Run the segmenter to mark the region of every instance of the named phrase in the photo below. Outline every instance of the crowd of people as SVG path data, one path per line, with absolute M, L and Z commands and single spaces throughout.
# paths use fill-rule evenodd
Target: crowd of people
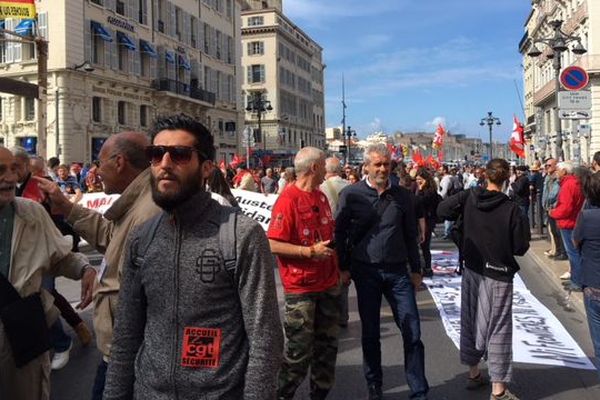
M 520 268 L 516 258 L 528 251 L 531 225 L 547 225 L 552 243 L 546 255 L 558 260 L 568 259 L 570 268 L 563 276 L 570 290 L 583 290 L 595 355 L 600 355 L 600 238 L 597 227 L 600 211 L 600 152 L 589 170 L 552 159 L 526 166 L 511 166 L 506 160 L 494 159 L 485 166 L 452 166 L 396 162 L 385 144 L 370 144 L 364 151 L 364 165 L 354 168 L 312 146 L 297 151 L 293 167 L 256 169 L 214 166 L 215 149 L 210 131 L 193 118 L 182 114 L 158 118 L 148 134 L 125 132 L 111 136 L 102 147 L 97 162 L 82 169 L 27 154 L 22 148 L 0 150 L 0 397 L 18 400 L 49 399 L 49 372 L 67 363 L 71 338 L 64 333 L 57 310 L 75 330 L 83 344 L 90 344 L 92 334 L 66 300 L 56 290 L 53 277 L 61 275 L 82 280 L 82 309 L 93 301 L 96 344 L 102 354 L 90 398 L 111 400 L 208 397 L 218 399 L 291 399 L 308 374 L 311 399 L 325 399 L 334 385 L 338 337 L 348 323 L 348 285 L 355 284 L 360 319 L 364 374 L 370 400 L 383 399 L 380 311 L 383 296 L 389 304 L 403 341 L 405 373 L 411 399 L 427 399 L 429 390 L 416 294 L 425 278 L 434 274 L 430 247 L 437 223 L 444 226 L 440 235 L 458 245 L 459 261 L 456 272 L 462 276 L 460 362 L 468 368 L 467 390 L 491 388 L 490 400 L 519 399 L 507 389 L 512 377 L 512 306 L 513 278 Z M 231 188 L 278 195 L 267 231 L 240 211 Z M 99 190 L 120 196 L 103 215 L 77 204 L 82 193 Z M 77 247 L 80 237 L 105 257 L 99 267 L 91 267 Z M 284 291 L 283 322 L 277 305 L 274 256 Z M 478 369 L 483 358 L 487 360 L 489 378 Z

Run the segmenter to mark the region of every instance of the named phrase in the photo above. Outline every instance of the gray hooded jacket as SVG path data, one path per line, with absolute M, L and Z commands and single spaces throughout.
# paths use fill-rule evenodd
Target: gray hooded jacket
M 136 267 L 132 259 L 140 229 L 131 234 L 114 333 L 114 339 L 104 395 L 105 400 L 142 399 L 146 400 L 201 399 L 239 400 L 244 399 L 275 399 L 278 369 L 281 363 L 283 342 L 274 277 L 274 261 L 263 229 L 251 219 L 240 215 L 237 222 L 236 241 L 237 267 L 234 276 L 224 268 L 219 243 L 219 205 L 206 193 L 200 193 L 181 206 L 171 215 L 165 214 L 145 255 L 143 265 Z

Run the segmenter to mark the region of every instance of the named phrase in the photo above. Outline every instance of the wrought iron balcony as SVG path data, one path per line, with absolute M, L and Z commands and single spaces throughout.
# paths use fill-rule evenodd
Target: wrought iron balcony
M 198 87 L 195 87 L 185 83 L 166 78 L 162 78 L 153 81 L 152 86 L 155 89 L 159 91 L 166 91 L 189 97 L 193 99 L 205 102 L 214 105 L 215 103 L 215 93 L 210 92 Z

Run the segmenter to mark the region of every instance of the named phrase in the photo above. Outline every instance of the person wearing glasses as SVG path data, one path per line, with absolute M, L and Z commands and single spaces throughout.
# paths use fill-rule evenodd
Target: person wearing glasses
M 275 285 L 273 260 L 264 231 L 257 222 L 214 201 L 205 187 L 205 181 L 214 169 L 215 150 L 212 135 L 203 125 L 191 117 L 179 114 L 159 118 L 150 130 L 153 145 L 146 147 L 146 154 L 151 163 L 151 181 L 152 199 L 163 211 L 130 234 L 129 255 L 126 259 L 104 396 L 104 400 L 147 399 L 274 399 L 283 342 Z
M 142 133 L 123 132 L 109 137 L 103 145 L 99 154 L 98 173 L 102 179 L 105 193 L 121 195 L 103 215 L 98 212 L 70 202 L 61 192 L 57 185 L 42 179 L 38 179 L 39 185 L 48 195 L 53 209 L 66 216 L 67 221 L 79 235 L 104 256 L 99 273 L 99 280 L 95 288 L 94 299 L 94 327 L 96 335 L 97 346 L 103 356 L 98 367 L 92 392 L 92 400 L 102 400 L 106 372 L 111 352 L 111 347 L 118 296 L 121 284 L 120 280 L 125 260 L 125 248 L 127 236 L 132 228 L 157 214 L 161 210 L 153 203 L 151 195 L 149 162 L 144 151 L 150 140 Z

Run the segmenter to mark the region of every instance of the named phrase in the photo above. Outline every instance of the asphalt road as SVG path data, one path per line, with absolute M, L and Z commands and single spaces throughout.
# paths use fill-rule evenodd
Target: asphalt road
M 421 319 L 422 338 L 426 348 L 426 371 L 431 389 L 429 398 L 455 400 L 464 399 L 489 400 L 489 390 L 468 392 L 463 388 L 467 377 L 466 368 L 460 365 L 458 351 L 446 334 L 436 307 L 428 291 L 423 289 L 417 296 Z M 527 364 L 514 364 L 514 382 L 510 389 L 522 399 L 533 400 L 551 399 L 556 400 L 600 400 L 600 387 L 596 372 L 566 368 Z M 367 393 L 362 371 L 361 359 L 360 328 L 354 289 L 350 290 L 350 322 L 348 328 L 343 330 L 340 340 L 336 375 L 336 386 L 328 398 L 334 400 L 366 399 Z M 526 256 L 521 260 L 522 276 L 528 287 L 541 302 L 552 311 L 580 345 L 587 355 L 593 354 L 585 316 L 578 311 L 564 305 L 564 293 L 539 270 L 544 267 L 536 265 L 530 257 Z M 96 366 L 101 358 L 95 347 L 81 348 L 75 340 L 69 364 L 63 369 L 52 373 L 52 400 L 89 399 Z M 394 323 L 390 309 L 384 301 L 381 311 L 381 326 L 385 400 L 408 399 L 410 393 L 404 376 L 403 365 L 402 339 Z M 69 299 L 77 300 L 78 284 L 60 280 L 59 289 Z M 309 399 L 306 382 L 298 391 L 296 399 Z M 433 249 L 451 249 L 449 243 L 434 240 Z M 89 308 L 81 314 L 91 327 L 91 312 Z M 99 262 L 99 256 L 93 256 L 95 262 Z

